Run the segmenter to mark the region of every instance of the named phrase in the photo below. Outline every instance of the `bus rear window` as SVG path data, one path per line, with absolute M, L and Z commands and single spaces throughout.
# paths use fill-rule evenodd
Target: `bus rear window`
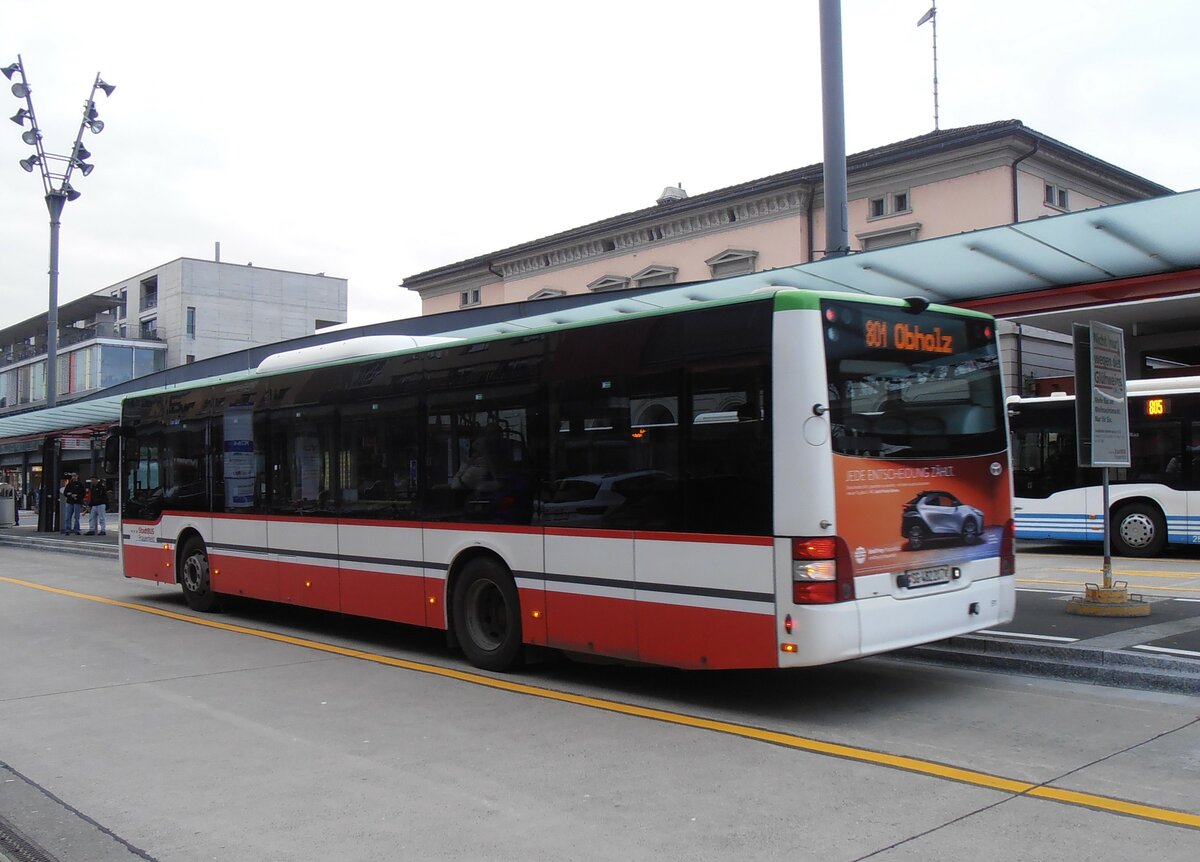
M 834 451 L 847 454 L 893 458 L 971 455 L 1002 451 L 1005 447 L 1004 418 L 999 359 L 992 320 L 933 312 L 910 313 L 906 308 L 826 300 L 821 303 Z

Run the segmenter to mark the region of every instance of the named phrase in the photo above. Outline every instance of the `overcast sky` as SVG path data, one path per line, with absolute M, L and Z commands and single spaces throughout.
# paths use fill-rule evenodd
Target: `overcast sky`
M 224 261 L 348 278 L 350 322 L 365 323 L 418 315 L 417 297 L 397 285 L 406 276 L 651 205 L 665 186 L 680 183 L 693 195 L 819 162 L 822 158 L 818 1 L 810 0 L 535 2 L 386 3 L 379 0 L 172 2 L 0 0 L 0 67 L 22 55 L 47 152 L 68 153 L 96 72 L 117 88 L 112 97 L 96 96 L 105 131 L 84 136 L 96 170 L 71 177 L 82 197 L 67 205 L 62 224 L 59 301 L 68 301 L 179 257 L 212 258 L 217 241 Z M 1200 4 L 1192 0 L 939 0 L 938 67 L 941 128 L 1011 119 L 1179 192 L 1200 187 Z M 931 26 L 915 26 L 929 0 L 842 0 L 847 149 L 851 154 L 933 130 Z M 0 327 L 46 311 L 49 229 L 40 180 L 16 164 L 32 152 L 8 120 L 0 124 Z M 6 119 L 23 105 L 0 82 L 0 109 Z

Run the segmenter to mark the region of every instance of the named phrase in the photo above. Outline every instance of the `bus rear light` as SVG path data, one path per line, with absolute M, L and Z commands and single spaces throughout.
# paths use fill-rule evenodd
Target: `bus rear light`
M 793 643 L 783 642 L 780 646 L 781 651 L 787 653 L 797 653 L 798 649 L 797 645 Z
M 1015 576 L 1015 522 L 1011 517 L 1006 523 L 1002 532 L 1000 548 L 1000 576 Z
M 793 604 L 830 604 L 854 599 L 853 577 L 845 543 L 836 537 L 817 537 L 813 538 L 793 538 L 792 543 L 792 564 Z
M 793 604 L 831 604 L 837 602 L 837 584 L 833 581 L 799 581 L 793 580 Z
M 785 632 L 790 635 L 793 632 L 794 624 L 792 616 L 789 614 L 785 616 L 784 624 Z
M 792 554 L 793 560 L 833 560 L 836 556 L 836 539 L 831 537 L 819 537 L 817 538 L 793 538 L 792 543 Z

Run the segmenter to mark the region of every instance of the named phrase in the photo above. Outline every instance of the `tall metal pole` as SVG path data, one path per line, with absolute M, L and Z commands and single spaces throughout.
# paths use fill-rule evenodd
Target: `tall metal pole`
M 933 85 L 934 107 L 935 131 L 940 130 L 939 109 L 938 78 L 937 71 L 937 30 L 936 1 L 933 5 L 935 14 L 931 21 L 932 25 L 933 69 Z
M 939 105 L 937 63 L 937 19 L 936 0 L 931 0 L 932 4 L 930 9 L 918 22 L 918 27 L 929 21 L 932 23 L 933 67 L 933 87 L 935 131 L 940 130 L 939 117 Z
M 67 199 L 66 194 L 59 192 L 52 192 L 45 197 L 50 216 L 49 287 L 48 318 L 47 325 L 47 361 L 45 378 L 46 392 L 46 408 L 56 407 L 57 393 L 58 304 L 59 246 L 61 215 Z
M 843 69 L 840 0 L 820 0 L 820 26 L 822 69 L 822 103 L 824 154 L 823 163 L 823 181 L 826 236 L 825 257 L 844 256 L 850 252 L 848 240 L 847 177 L 845 139 Z

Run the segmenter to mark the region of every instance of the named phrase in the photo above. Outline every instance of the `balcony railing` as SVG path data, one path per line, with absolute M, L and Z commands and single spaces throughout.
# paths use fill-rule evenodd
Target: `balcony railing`
M 110 326 L 94 325 L 87 327 L 66 327 L 59 331 L 58 348 L 61 354 L 67 347 L 97 338 L 136 341 L 165 341 L 158 335 L 156 330 L 148 332 L 134 331 L 121 336 L 120 331 Z M 45 343 L 31 345 L 20 345 L 0 352 L 0 367 L 7 366 L 46 356 L 47 348 Z

